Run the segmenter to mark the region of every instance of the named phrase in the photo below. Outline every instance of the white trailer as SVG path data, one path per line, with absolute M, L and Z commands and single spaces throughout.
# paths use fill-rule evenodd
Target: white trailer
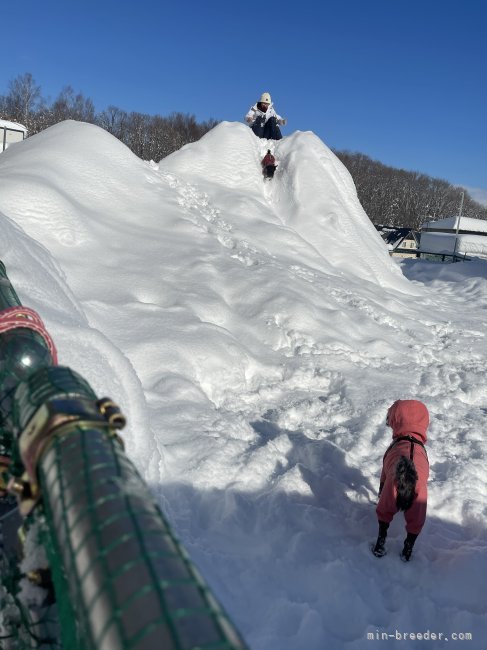
M 20 124 L 5 120 L 0 119 L 0 152 L 4 151 L 11 145 L 23 140 L 27 137 L 27 128 Z
M 478 257 L 487 258 L 487 220 L 483 220 L 469 217 L 456 216 L 427 222 L 421 224 L 420 245 L 421 258 L 427 255 L 433 255 L 453 258 L 465 255 Z

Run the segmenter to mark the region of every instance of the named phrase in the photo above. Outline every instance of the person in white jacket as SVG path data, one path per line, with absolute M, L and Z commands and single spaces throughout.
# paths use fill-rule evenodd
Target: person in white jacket
M 272 103 L 270 93 L 264 92 L 259 101 L 251 107 L 246 115 L 245 119 L 256 136 L 262 138 L 267 139 L 280 140 L 282 136 L 279 126 L 280 124 L 285 125 L 288 121 L 277 114 Z

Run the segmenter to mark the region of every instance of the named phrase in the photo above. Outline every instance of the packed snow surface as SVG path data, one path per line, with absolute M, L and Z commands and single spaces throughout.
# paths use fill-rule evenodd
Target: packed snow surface
M 94 126 L 67 121 L 14 146 L 0 156 L 0 256 L 23 303 L 40 312 L 56 342 L 61 363 L 79 371 L 100 395 L 110 395 L 121 404 L 131 423 L 125 436 L 128 450 L 197 565 L 253 650 L 333 650 L 370 648 L 386 635 L 429 633 L 428 648 L 444 648 L 445 638 L 471 634 L 470 649 L 486 648 L 487 563 L 485 437 L 487 414 L 486 367 L 487 261 L 442 265 L 412 260 L 397 265 L 360 206 L 349 172 L 313 133 L 296 133 L 276 143 L 258 140 L 245 125 L 226 123 L 159 163 L 141 161 L 113 137 Z M 378 560 L 369 551 L 376 534 L 375 504 L 382 457 L 392 435 L 385 425 L 386 410 L 396 398 L 424 400 L 431 414 L 428 451 L 431 465 L 428 520 L 408 565 L 398 558 L 405 532 L 402 514 L 391 525 L 387 556 Z M 273 182 L 263 181 L 259 162 L 270 146 L 279 165 Z M 425 647 L 425 642 L 408 639 L 403 647 Z

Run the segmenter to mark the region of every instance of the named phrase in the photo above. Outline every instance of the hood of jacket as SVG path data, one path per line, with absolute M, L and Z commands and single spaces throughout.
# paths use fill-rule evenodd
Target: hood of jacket
M 427 407 L 421 402 L 417 400 L 398 400 L 388 409 L 387 420 L 387 424 L 393 429 L 393 439 L 403 435 L 414 434 L 419 437 L 424 444 L 427 440 L 427 429 L 429 425 L 429 413 Z

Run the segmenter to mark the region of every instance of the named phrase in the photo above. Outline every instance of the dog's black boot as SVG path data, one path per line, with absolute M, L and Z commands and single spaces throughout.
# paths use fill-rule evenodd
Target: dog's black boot
M 380 521 L 379 524 L 379 532 L 377 540 L 375 545 L 372 549 L 373 554 L 377 557 L 382 557 L 386 554 L 385 541 L 386 543 L 387 532 L 389 525 L 388 523 Z
M 385 537 L 378 536 L 377 541 L 375 545 L 372 549 L 373 554 L 377 557 L 383 557 L 386 553 L 385 545 L 386 539 Z
M 400 555 L 401 559 L 405 562 L 410 561 L 414 544 L 418 535 L 412 533 L 408 533 L 406 539 L 404 543 L 403 549 Z

